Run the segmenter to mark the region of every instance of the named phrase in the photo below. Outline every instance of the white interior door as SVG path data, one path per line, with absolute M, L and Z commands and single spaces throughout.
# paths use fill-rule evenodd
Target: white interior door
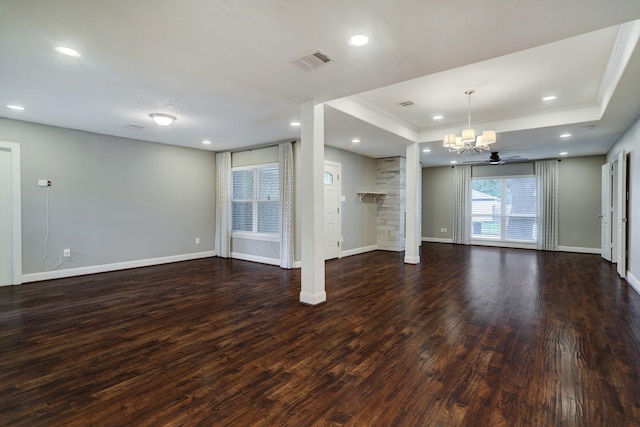
M 6 149 L 0 148 L 0 286 L 13 284 L 13 258 L 12 195 L 12 181 L 11 152 Z
M 340 183 L 340 164 L 331 162 L 325 162 L 324 169 L 324 218 L 325 260 L 340 257 L 341 224 L 340 207 L 341 190 Z
M 620 277 L 624 278 L 626 275 L 626 253 L 627 221 L 627 173 L 626 154 L 624 150 L 618 155 L 617 162 L 616 191 L 617 195 L 616 200 L 616 244 L 617 266 L 617 271 Z
M 607 260 L 612 261 L 611 223 L 612 200 L 611 196 L 612 176 L 612 166 L 609 162 L 602 166 L 601 193 L 602 197 L 601 204 L 601 212 L 600 216 L 601 220 L 601 256 Z

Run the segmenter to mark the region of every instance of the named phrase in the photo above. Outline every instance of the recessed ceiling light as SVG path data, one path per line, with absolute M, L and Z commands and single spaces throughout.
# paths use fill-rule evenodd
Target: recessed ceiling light
M 149 115 L 156 124 L 160 126 L 168 126 L 172 124 L 176 119 L 176 117 L 168 114 L 160 113 L 151 113 Z
M 564 156 L 568 155 L 568 152 L 560 152 L 559 154 L 560 156 Z
M 72 48 L 61 46 L 57 46 L 53 48 L 59 53 L 69 56 L 76 57 L 80 57 L 81 55 L 78 51 Z
M 204 140 L 203 139 L 202 144 L 209 145 L 211 144 L 211 141 L 209 140 Z
M 423 149 L 423 153 L 424 152 L 426 153 L 431 152 L 431 150 L 427 148 L 428 149 Z
M 17 105 L 16 105 L 11 104 L 6 106 L 7 108 L 18 111 L 24 111 L 25 109 L 24 107 Z
M 297 122 L 292 122 L 291 121 L 290 126 L 295 127 L 300 127 L 301 125 L 301 123 Z
M 546 96 L 542 98 L 542 101 L 549 102 L 554 100 L 558 98 L 557 97 L 553 95 L 549 95 L 551 96 Z
M 360 35 L 355 35 L 353 36 L 349 39 L 349 43 L 351 46 L 358 47 L 368 44 L 369 39 L 366 35 L 358 34 Z
M 435 115 L 431 118 L 434 120 L 441 120 L 445 117 L 442 115 Z
M 564 133 L 560 135 L 559 136 L 559 137 L 564 139 L 569 138 L 572 136 L 570 133 Z
M 455 160 L 453 160 L 449 163 L 453 164 L 457 164 L 457 161 Z
M 362 141 L 358 138 L 353 138 L 351 142 L 355 144 L 359 143 Z

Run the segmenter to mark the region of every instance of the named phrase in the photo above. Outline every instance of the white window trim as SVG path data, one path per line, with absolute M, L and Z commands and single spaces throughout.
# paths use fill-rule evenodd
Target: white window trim
M 473 233 L 471 233 L 472 237 L 471 240 L 472 244 L 486 246 L 503 247 L 525 249 L 536 249 L 537 242 L 524 241 L 520 240 L 503 239 L 499 239 L 488 237 L 485 238 L 481 237 L 473 237 Z M 492 176 L 472 177 L 472 180 L 484 180 L 499 179 L 501 180 L 527 178 L 536 178 L 535 174 L 523 174 L 521 175 L 502 175 Z M 519 217 L 535 218 L 537 223 L 539 220 L 537 214 L 532 214 L 528 215 L 522 214 L 517 214 L 508 216 Z M 502 212 L 500 216 L 504 216 Z
M 231 235 L 232 238 L 248 239 L 253 240 L 276 242 L 280 242 L 280 233 L 262 233 L 251 231 L 244 231 L 232 230 Z M 280 166 L 278 162 L 267 163 L 233 167 L 232 168 L 232 173 L 235 171 L 250 170 L 257 171 L 261 169 L 271 168 L 275 168 L 279 170 Z M 233 195 L 230 202 L 251 202 L 253 210 L 253 227 L 256 228 L 258 215 L 257 208 L 258 210 L 258 201 L 260 201 L 257 196 L 253 199 L 233 199 Z M 254 194 L 257 194 L 257 182 L 254 178 Z

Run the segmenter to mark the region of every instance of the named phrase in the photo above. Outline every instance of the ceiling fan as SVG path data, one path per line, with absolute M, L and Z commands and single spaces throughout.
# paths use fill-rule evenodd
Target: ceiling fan
M 481 165 L 485 164 L 496 165 L 503 165 L 507 163 L 516 163 L 521 162 L 528 161 L 528 159 L 520 156 L 516 156 L 500 157 L 498 152 L 491 152 L 489 159 L 484 159 L 480 161 L 466 161 L 463 163 Z

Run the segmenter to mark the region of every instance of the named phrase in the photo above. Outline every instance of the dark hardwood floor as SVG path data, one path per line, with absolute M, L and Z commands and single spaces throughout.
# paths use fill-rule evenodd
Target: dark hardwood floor
M 0 288 L 0 425 L 15 426 L 375 426 L 640 426 L 640 298 L 600 256 L 424 243 L 419 266 L 402 264 L 403 253 L 375 252 L 327 262 L 326 283 L 328 302 L 311 308 L 298 303 L 300 271 L 217 258 Z

